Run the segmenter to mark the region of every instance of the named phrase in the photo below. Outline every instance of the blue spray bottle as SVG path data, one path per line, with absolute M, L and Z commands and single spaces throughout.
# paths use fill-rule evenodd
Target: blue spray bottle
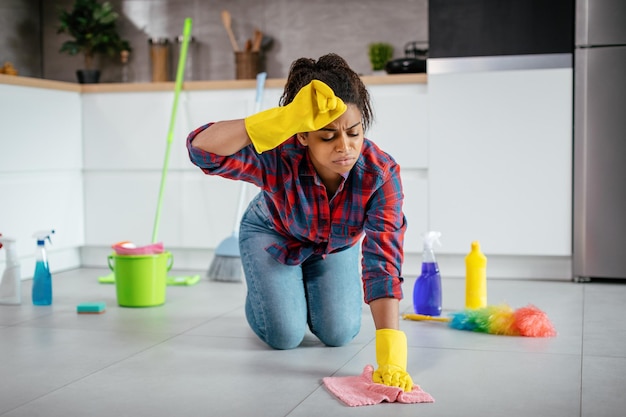
M 36 263 L 33 281 L 32 294 L 32 300 L 33 304 L 43 306 L 52 304 L 52 279 L 48 263 L 45 244 L 46 240 L 51 243 L 50 235 L 54 233 L 54 230 L 46 230 L 37 232 L 32 236 L 37 239 L 36 254 Z
M 442 302 L 441 279 L 438 265 L 433 250 L 433 245 L 436 241 L 440 245 L 439 239 L 441 232 L 431 231 L 423 234 L 424 240 L 422 263 L 422 273 L 417 279 L 414 286 L 413 303 L 415 313 L 424 315 L 435 316 L 440 316 L 442 309 Z

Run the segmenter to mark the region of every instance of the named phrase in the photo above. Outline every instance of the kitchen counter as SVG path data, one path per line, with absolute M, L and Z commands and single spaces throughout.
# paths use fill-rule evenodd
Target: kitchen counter
M 48 89 L 65 91 L 80 92 L 82 87 L 78 84 L 52 80 L 48 80 L 37 78 L 26 77 L 0 74 L 0 85 L 10 85 Z
M 16 76 L 12 76 L 0 74 L 0 84 L 14 85 L 57 90 L 75 91 L 83 93 L 128 92 L 170 91 L 174 90 L 174 82 L 136 83 L 113 83 L 81 84 L 35 78 Z M 227 80 L 193 81 L 183 82 L 183 90 L 189 91 L 200 90 L 246 89 L 255 88 L 256 79 L 248 80 Z M 422 73 L 418 74 L 398 74 L 378 76 L 369 75 L 361 77 L 366 85 L 423 84 L 427 84 L 427 74 Z M 283 88 L 286 79 L 267 79 L 266 86 L 270 87 Z

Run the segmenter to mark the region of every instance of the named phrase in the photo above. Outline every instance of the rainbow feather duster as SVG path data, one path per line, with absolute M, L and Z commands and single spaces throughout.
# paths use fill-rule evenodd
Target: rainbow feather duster
M 515 310 L 505 304 L 475 309 L 468 309 L 458 312 L 452 313 L 449 318 L 437 317 L 415 314 L 404 314 L 402 318 L 410 320 L 420 320 L 447 322 L 449 327 L 459 330 L 473 331 L 499 335 L 535 337 L 551 337 L 556 336 L 556 330 L 545 313 L 534 305 L 529 305 Z

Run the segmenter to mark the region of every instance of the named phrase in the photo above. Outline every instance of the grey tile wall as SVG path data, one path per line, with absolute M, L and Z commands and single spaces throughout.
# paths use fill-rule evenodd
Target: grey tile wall
M 0 0 L 0 68 L 8 61 L 17 69 L 20 75 L 32 77 L 42 77 L 41 25 L 39 0 Z
M 173 40 L 181 33 L 184 19 L 190 16 L 193 20 L 192 34 L 195 40 L 192 48 L 195 80 L 235 79 L 234 55 L 221 20 L 221 10 L 228 9 L 232 15 L 234 32 L 240 46 L 253 34 L 254 29 L 258 28 L 275 40 L 265 55 L 265 69 L 272 78 L 285 77 L 292 61 L 302 56 L 314 58 L 332 51 L 343 56 L 357 72 L 371 74 L 367 53 L 367 45 L 372 42 L 387 41 L 396 47 L 395 57 L 403 56 L 404 45 L 410 41 L 428 41 L 428 0 L 317 0 L 313 2 L 306 0 L 262 0 L 258 1 L 232 0 L 110 0 L 121 16 L 119 24 L 122 35 L 130 41 L 133 48 L 132 61 L 136 82 L 146 82 L 151 80 L 148 43 L 150 37 L 167 37 Z M 33 46 L 31 56 L 41 56 L 40 71 L 43 78 L 75 82 L 75 70 L 81 67 L 82 59 L 57 52 L 66 37 L 56 34 L 58 7 L 69 8 L 74 0 L 22 0 L 2 0 L 10 6 L 0 8 L 3 13 L 7 11 L 22 21 L 21 25 L 30 25 L 33 18 L 24 13 L 24 7 L 41 8 L 41 27 L 42 39 L 39 51 Z M 116 82 L 119 76 L 119 61 L 105 57 L 101 60 L 102 82 Z M 19 61 L 32 75 L 37 76 L 37 65 L 29 61 Z M 6 29 L 0 26 L 0 39 L 6 37 Z M 9 45 L 10 52 L 18 47 Z M 30 39 L 29 45 L 37 44 Z

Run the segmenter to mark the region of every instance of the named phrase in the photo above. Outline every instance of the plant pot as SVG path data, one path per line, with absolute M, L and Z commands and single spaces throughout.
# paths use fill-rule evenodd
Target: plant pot
M 76 72 L 77 78 L 79 83 L 84 84 L 97 83 L 99 82 L 100 74 L 100 70 L 86 70 L 82 69 L 84 70 L 77 70 Z

